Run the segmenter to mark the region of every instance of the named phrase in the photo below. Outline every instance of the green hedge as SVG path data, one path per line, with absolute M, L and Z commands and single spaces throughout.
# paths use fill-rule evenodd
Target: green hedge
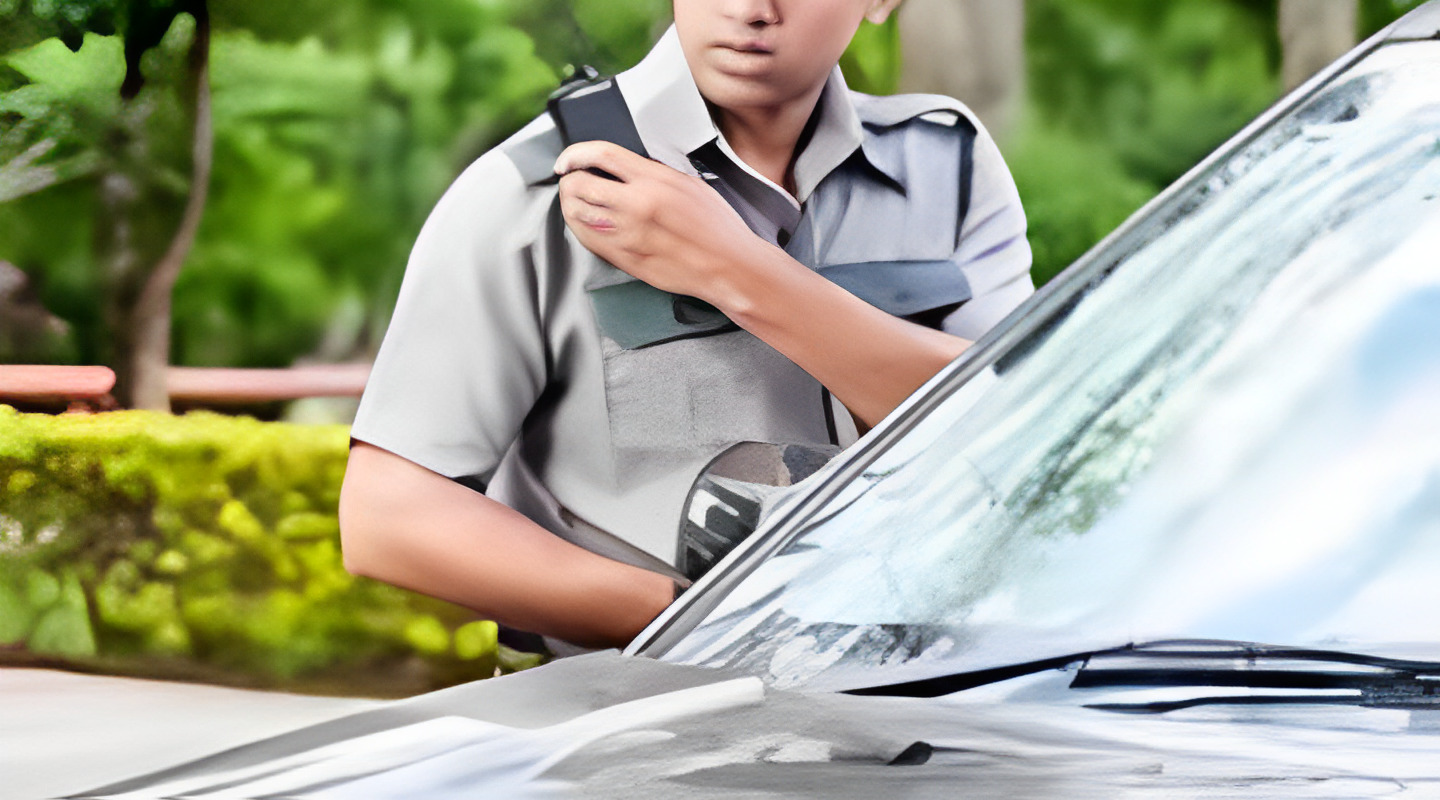
M 193 677 L 245 685 L 308 687 L 378 694 L 403 694 L 529 666 L 538 660 L 497 645 L 495 625 L 453 606 L 346 573 L 341 563 L 336 508 L 349 440 L 346 426 L 300 426 L 198 412 L 177 416 L 137 411 L 57 416 L 24 414 L 0 405 L 0 652 L 10 664 L 43 659 L 113 672 Z

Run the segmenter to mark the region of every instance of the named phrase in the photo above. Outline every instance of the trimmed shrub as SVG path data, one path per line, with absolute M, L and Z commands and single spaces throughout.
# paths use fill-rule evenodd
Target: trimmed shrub
M 539 660 L 498 645 L 494 623 L 476 620 L 468 610 L 348 574 L 342 566 L 336 509 L 349 441 L 346 426 L 300 426 L 199 412 L 178 416 L 139 411 L 56 416 L 24 414 L 0 405 L 0 650 L 12 663 L 41 658 L 104 671 L 200 678 L 241 685 L 283 686 L 380 694 L 404 694 L 530 666 Z

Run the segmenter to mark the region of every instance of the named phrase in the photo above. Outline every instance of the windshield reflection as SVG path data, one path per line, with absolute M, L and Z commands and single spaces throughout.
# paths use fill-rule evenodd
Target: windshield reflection
M 1435 614 L 1396 613 L 1399 608 L 1440 608 L 1440 413 L 1440 126 L 1440 42 L 1388 45 L 1216 169 L 1169 210 L 1114 245 L 1113 268 L 992 368 L 968 383 L 876 462 L 804 530 L 731 592 L 665 659 L 742 669 L 783 686 L 844 687 L 920 677 L 1158 638 L 1188 637 L 1337 645 L 1440 640 Z

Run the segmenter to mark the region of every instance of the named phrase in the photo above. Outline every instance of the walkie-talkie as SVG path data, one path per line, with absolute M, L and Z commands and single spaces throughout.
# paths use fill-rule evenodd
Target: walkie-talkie
M 600 140 L 618 144 L 644 157 L 650 157 L 642 142 L 627 105 L 613 77 L 601 77 L 593 67 L 583 66 L 548 98 L 547 107 L 566 146 L 579 142 Z M 736 327 L 711 305 L 698 299 L 682 295 L 670 295 L 669 311 L 675 321 L 683 324 L 704 326 L 708 330 Z M 711 183 L 719 179 L 693 158 L 692 163 L 704 180 Z M 617 177 L 597 168 L 587 168 L 589 172 L 617 182 Z M 593 300 L 607 293 L 606 288 L 591 291 Z M 633 319 L 633 312 L 619 315 Z
M 648 157 L 627 105 L 613 77 L 602 77 L 592 67 L 584 66 L 549 97 L 547 107 L 566 146 L 577 142 L 601 140 L 618 144 L 642 156 Z M 591 170 L 615 181 L 614 176 L 599 170 Z

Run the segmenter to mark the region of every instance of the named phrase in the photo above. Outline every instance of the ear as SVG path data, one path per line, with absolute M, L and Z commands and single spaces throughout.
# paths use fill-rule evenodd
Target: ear
M 885 22 L 896 8 L 900 4 L 901 0 L 871 0 L 865 15 L 865 19 L 874 24 L 881 24 Z

